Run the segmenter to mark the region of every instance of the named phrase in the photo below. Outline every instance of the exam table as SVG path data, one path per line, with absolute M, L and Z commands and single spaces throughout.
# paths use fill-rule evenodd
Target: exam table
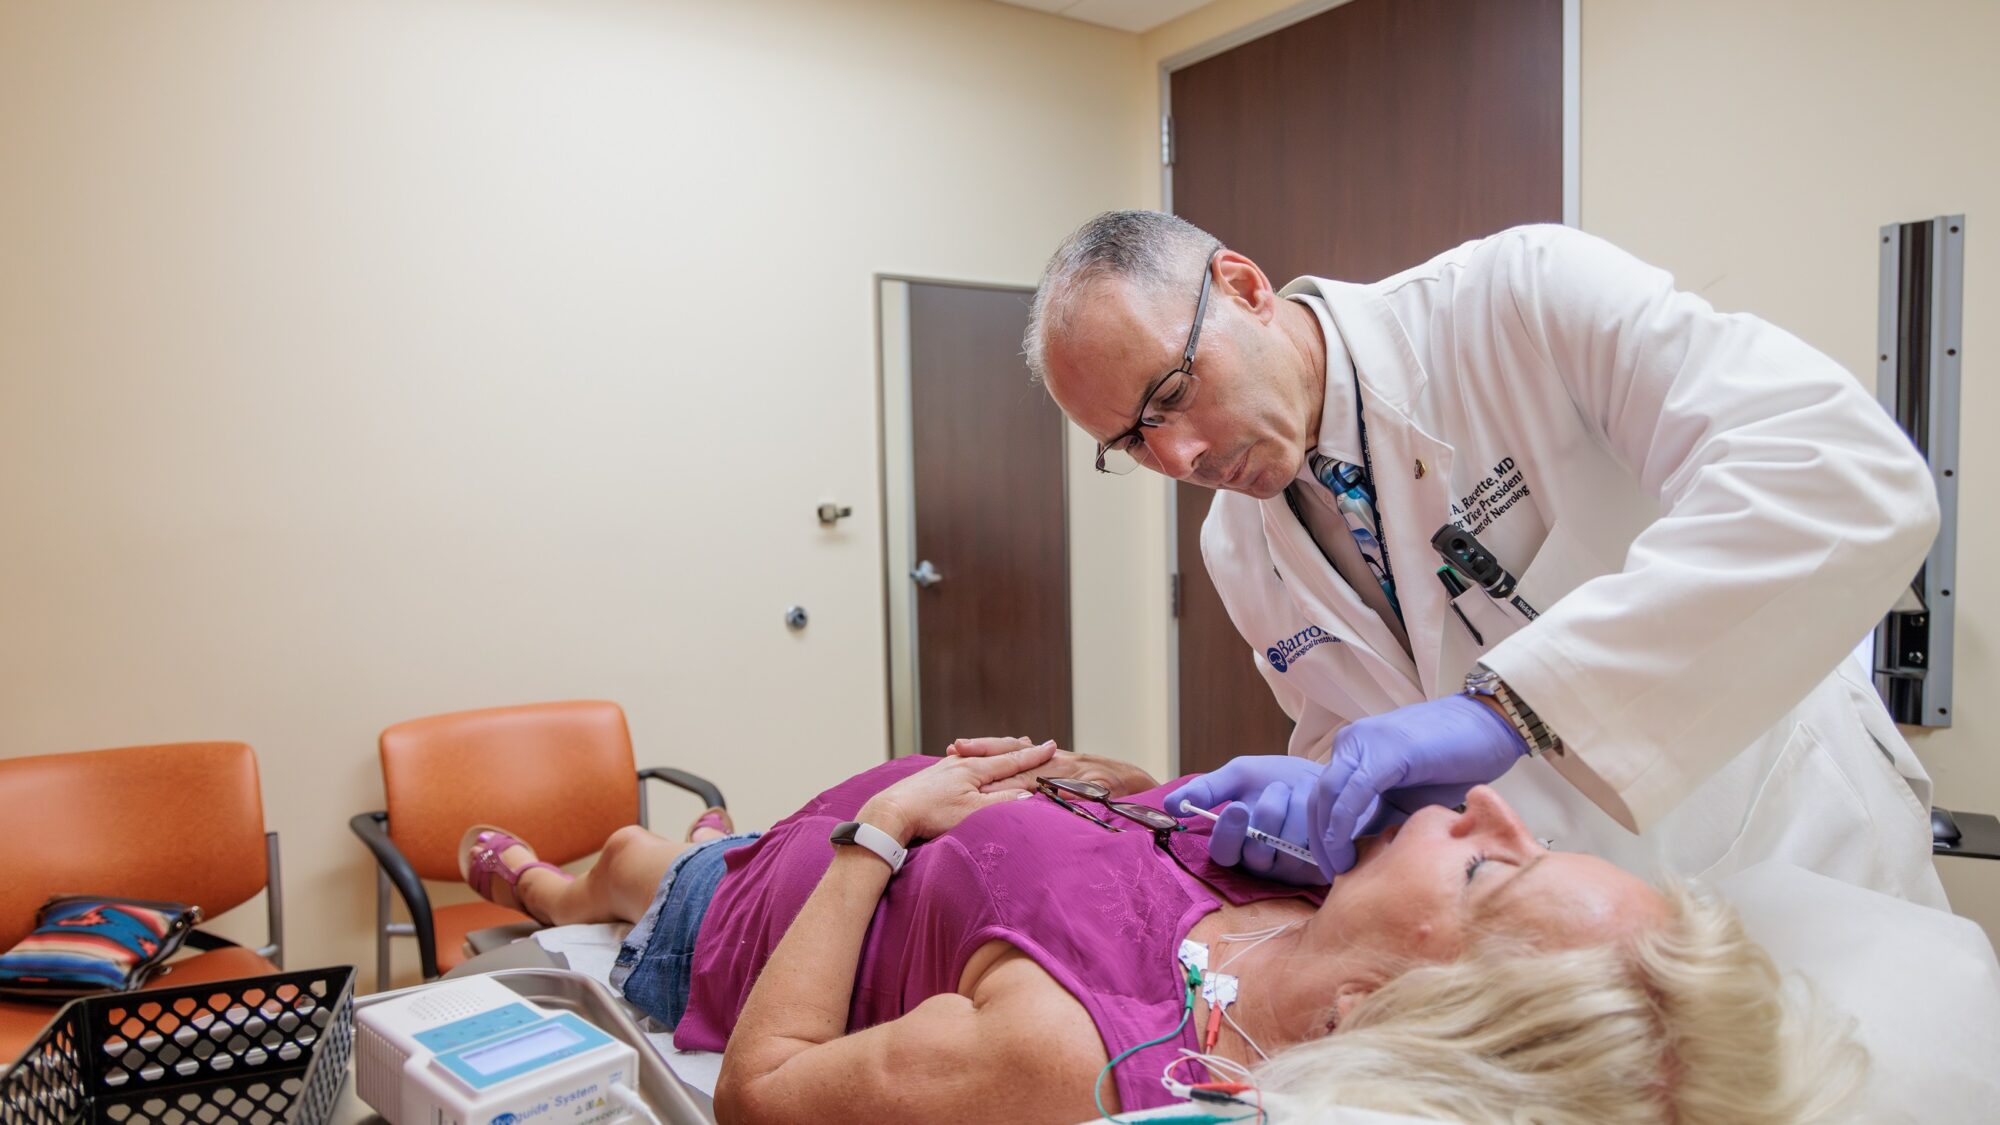
M 1927 1124 L 1992 1121 L 2000 1093 L 2000 963 L 1982 930 L 1967 919 L 1845 884 L 1787 864 L 1766 861 L 1725 878 L 1714 888 L 1737 907 L 1747 928 L 1787 973 L 1804 977 L 1824 1001 L 1856 1018 L 1856 1035 L 1872 1056 L 1869 1076 L 1856 1104 L 1855 1120 L 1917 1119 Z M 602 982 L 607 977 L 621 926 L 560 926 L 472 958 L 450 975 L 560 965 Z M 713 1121 L 710 1097 L 721 1056 L 674 1051 L 667 1032 L 647 1036 L 685 1091 L 698 1121 Z M 1350 1108 L 1328 1107 L 1289 1113 L 1275 1104 L 1272 1120 L 1340 1125 L 1394 1125 L 1419 1119 Z M 1984 847 L 1983 825 L 1958 817 L 1961 849 Z M 365 1120 L 366 1108 L 355 1101 L 356 1116 L 336 1116 L 336 1125 Z M 1153 1114 L 1130 1114 L 1119 1120 L 1144 1120 Z

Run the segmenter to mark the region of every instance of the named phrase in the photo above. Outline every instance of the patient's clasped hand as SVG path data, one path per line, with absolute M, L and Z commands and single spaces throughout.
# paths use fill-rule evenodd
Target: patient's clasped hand
M 613 980 L 689 1049 L 726 1050 L 715 1106 L 722 1121 L 1077 1120 L 1176 1101 L 1162 1075 L 1186 1084 L 1249 1065 L 1259 1088 L 1325 1103 L 1458 1119 L 1566 1122 L 1791 1121 L 1836 1101 L 1857 1081 L 1863 1056 L 1837 1029 L 1788 1007 L 1775 969 L 1722 904 L 1685 888 L 1660 892 L 1602 859 L 1547 850 L 1490 788 L 1473 788 L 1462 811 L 1427 807 L 1390 832 L 1361 840 L 1356 864 L 1325 891 L 1257 878 L 1209 857 L 1207 824 L 1154 816 L 1171 786 L 1127 793 L 1129 779 L 1023 740 L 978 740 L 965 755 L 894 760 L 839 784 L 759 836 L 711 827 L 678 844 L 630 827 L 613 835 L 594 869 L 572 880 L 497 828 L 468 832 L 464 862 L 481 892 L 551 923 L 633 921 Z M 866 849 L 830 845 L 833 827 L 850 819 L 872 824 L 912 849 L 900 873 Z M 1180 958 L 1185 940 L 1200 948 L 1211 976 L 1233 977 L 1235 997 L 1198 995 Z M 1087 774 L 1100 785 L 1050 785 L 1062 773 Z

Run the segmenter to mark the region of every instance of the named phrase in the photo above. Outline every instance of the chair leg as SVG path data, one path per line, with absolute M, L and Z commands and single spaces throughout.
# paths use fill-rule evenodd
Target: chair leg
M 267 945 L 257 952 L 271 960 L 280 969 L 284 969 L 284 929 L 283 890 L 279 834 L 274 831 L 266 833 L 267 855 Z
M 386 870 L 377 866 L 377 918 L 376 935 L 377 957 L 377 991 L 383 991 L 389 989 L 391 969 L 390 961 L 391 905 L 392 884 Z

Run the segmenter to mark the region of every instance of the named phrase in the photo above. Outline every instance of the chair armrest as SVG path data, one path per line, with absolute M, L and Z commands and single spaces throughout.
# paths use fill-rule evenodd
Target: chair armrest
M 1931 815 L 1934 854 L 1993 860 L 2000 860 L 2000 818 L 1986 814 L 1950 811 L 1942 808 L 1933 808 Z
M 420 878 L 389 837 L 386 830 L 388 815 L 385 810 L 356 814 L 349 821 L 350 828 L 372 852 L 378 864 L 399 892 L 410 914 L 420 956 L 423 979 L 430 980 L 438 976 L 434 923 L 428 895 Z
M 693 793 L 702 799 L 706 807 L 727 808 L 722 793 L 713 783 L 689 772 L 669 767 L 655 767 L 639 770 L 637 774 L 642 786 L 645 780 L 659 780 Z

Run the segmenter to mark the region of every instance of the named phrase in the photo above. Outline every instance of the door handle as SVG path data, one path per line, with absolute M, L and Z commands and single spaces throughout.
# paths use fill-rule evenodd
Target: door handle
M 942 576 L 929 560 L 923 560 L 909 572 L 912 579 L 918 586 L 926 588 L 934 586 L 942 581 Z

